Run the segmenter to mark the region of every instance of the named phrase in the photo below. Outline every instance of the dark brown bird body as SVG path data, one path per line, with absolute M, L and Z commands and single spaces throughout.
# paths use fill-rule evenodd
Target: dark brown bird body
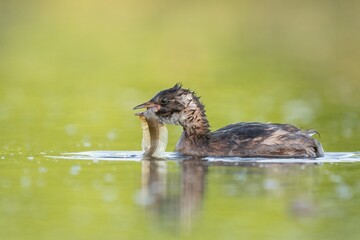
M 296 157 L 313 158 L 323 156 L 323 151 L 320 143 L 315 139 L 310 137 L 317 132 L 313 130 L 303 131 L 291 125 L 285 124 L 270 124 L 254 122 L 243 122 L 232 124 L 212 132 L 211 133 L 209 123 L 206 117 L 204 106 L 194 92 L 181 88 L 181 85 L 177 84 L 174 87 L 160 92 L 153 98 L 149 101 L 134 108 L 134 109 L 145 108 L 155 110 L 155 114 L 161 123 L 180 125 L 183 127 L 183 133 L 175 148 L 175 151 L 186 155 L 199 156 L 228 156 L 251 157 Z

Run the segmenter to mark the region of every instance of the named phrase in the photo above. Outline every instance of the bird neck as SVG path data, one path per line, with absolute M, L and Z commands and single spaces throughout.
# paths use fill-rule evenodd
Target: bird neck
M 183 111 L 182 114 L 183 117 L 180 123 L 184 130 L 185 137 L 191 137 L 198 138 L 206 136 L 210 131 L 210 126 L 206 116 L 205 111 L 204 105 L 200 102 L 199 98 L 193 93 L 189 91 L 188 95 L 183 96 L 188 100 L 187 105 Z

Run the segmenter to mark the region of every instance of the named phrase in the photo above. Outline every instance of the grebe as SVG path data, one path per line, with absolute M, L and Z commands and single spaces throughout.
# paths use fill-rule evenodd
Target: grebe
M 134 107 L 134 110 L 144 108 L 153 111 L 158 119 L 161 123 L 179 125 L 183 126 L 183 132 L 180 139 L 175 147 L 175 151 L 185 155 L 198 156 L 228 156 L 251 157 L 282 157 L 311 158 L 322 157 L 324 154 L 321 144 L 311 136 L 318 132 L 314 130 L 303 131 L 296 127 L 288 124 L 249 122 L 242 122 L 229 125 L 215 131 L 210 131 L 210 126 L 206 116 L 204 106 L 194 92 L 183 88 L 181 84 L 176 84 L 174 87 L 161 91 L 149 101 Z

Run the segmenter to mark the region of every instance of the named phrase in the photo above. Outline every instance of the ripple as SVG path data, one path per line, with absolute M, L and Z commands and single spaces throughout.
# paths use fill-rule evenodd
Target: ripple
M 360 162 L 360 156 L 359 152 L 327 152 L 324 157 L 315 159 L 289 158 L 252 158 L 230 157 L 213 157 L 195 158 L 210 162 L 214 162 L 235 163 L 310 163 L 335 163 L 356 162 Z M 143 152 L 139 151 L 86 151 L 84 152 L 63 153 L 61 156 L 46 156 L 50 158 L 72 160 L 91 160 L 95 162 L 102 161 L 135 161 L 135 162 L 150 159 L 143 156 Z M 189 156 L 185 156 L 172 152 L 167 152 L 163 154 L 163 159 L 157 159 L 160 160 L 179 161 L 183 160 L 194 159 Z

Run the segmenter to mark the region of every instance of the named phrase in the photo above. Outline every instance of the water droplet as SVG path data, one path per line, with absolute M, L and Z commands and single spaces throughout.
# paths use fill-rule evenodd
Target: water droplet
M 342 182 L 342 177 L 338 175 L 332 174 L 334 175 L 330 175 L 330 181 L 335 183 L 339 183 Z
M 38 171 L 41 173 L 45 173 L 49 170 L 45 167 L 39 167 Z
M 82 145 L 85 147 L 91 147 L 92 145 L 88 136 L 85 136 L 82 141 Z
M 83 142 L 83 146 L 86 147 L 90 147 L 93 145 L 89 142 Z
M 67 135 L 72 136 L 76 134 L 77 128 L 74 124 L 69 124 L 65 126 L 65 131 Z
M 117 137 L 117 132 L 116 134 L 115 130 L 111 130 L 113 131 L 109 131 L 107 134 L 107 138 L 112 141 L 116 139 Z
M 279 185 L 278 181 L 274 179 L 265 179 L 263 183 L 263 186 L 265 190 L 273 190 L 278 189 Z
M 350 187 L 344 184 L 340 184 L 336 187 L 336 191 L 338 195 L 341 199 L 348 199 L 352 198 L 353 194 Z
M 73 175 L 78 175 L 79 174 L 81 170 L 81 166 L 77 165 L 75 165 L 71 167 L 70 170 L 70 174 Z
M 29 176 L 22 176 L 20 179 L 20 184 L 23 188 L 27 188 L 31 186 L 32 182 Z
M 108 173 L 104 175 L 104 179 L 106 183 L 107 182 L 110 183 L 114 181 L 114 176 L 112 174 Z
M 243 182 L 241 181 L 245 181 L 247 180 L 247 176 L 246 172 L 241 172 L 235 175 L 234 176 L 234 180 L 239 181 Z

